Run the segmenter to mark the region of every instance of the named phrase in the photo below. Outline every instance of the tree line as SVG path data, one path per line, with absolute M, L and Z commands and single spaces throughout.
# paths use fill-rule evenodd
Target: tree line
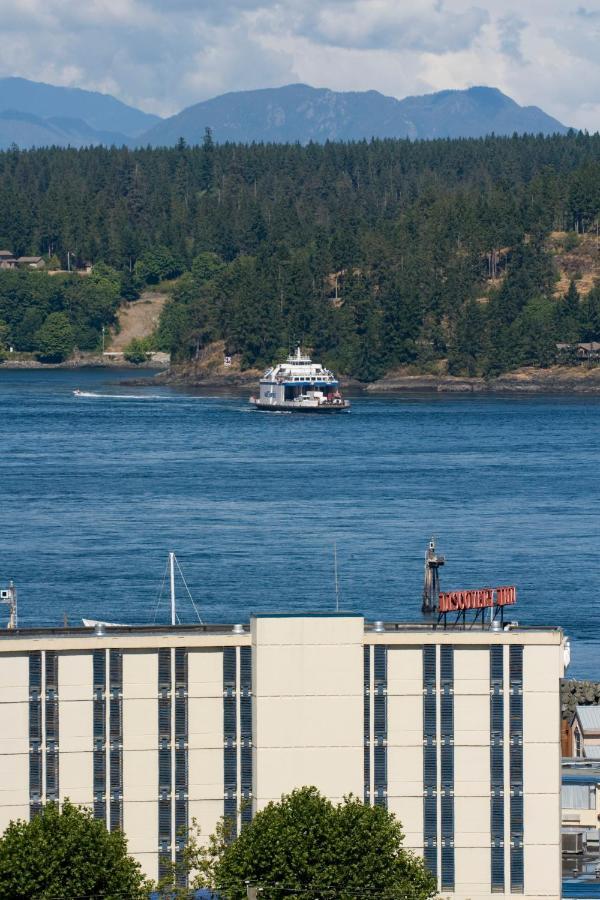
M 68 251 L 80 263 L 101 261 L 117 272 L 126 295 L 146 284 L 180 276 L 163 316 L 158 337 L 160 346 L 181 361 L 195 356 L 208 341 L 223 340 L 229 353 L 239 353 L 245 366 L 266 364 L 298 340 L 313 348 L 315 355 L 344 373 L 370 381 L 395 366 L 412 365 L 426 371 L 445 359 L 451 373 L 491 375 L 523 364 L 548 365 L 557 341 L 599 339 L 597 289 L 573 310 L 574 294 L 554 299 L 556 274 L 546 238 L 553 231 L 572 231 L 575 237 L 596 228 L 600 211 L 600 136 L 572 132 L 567 135 L 427 141 L 379 140 L 317 145 L 214 145 L 208 133 L 202 146 L 131 150 L 114 148 L 10 150 L 0 154 L 0 244 L 20 254 L 50 253 L 64 260 Z

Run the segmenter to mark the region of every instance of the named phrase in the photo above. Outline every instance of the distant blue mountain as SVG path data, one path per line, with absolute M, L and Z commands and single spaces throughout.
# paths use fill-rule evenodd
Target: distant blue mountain
M 96 132 L 103 132 L 130 137 L 135 137 L 161 121 L 159 117 L 139 110 L 123 103 L 112 96 L 76 88 L 59 87 L 15 77 L 0 78 L 0 112 L 11 110 L 30 114 L 43 120 L 57 117 L 81 120 Z
M 14 77 L 0 79 L 0 149 L 15 144 L 20 147 L 112 145 L 147 146 L 172 146 L 182 137 L 190 144 L 201 143 L 206 127 L 210 127 L 217 142 L 315 142 L 369 139 L 373 137 L 416 139 L 478 137 L 493 133 L 500 135 L 516 133 L 564 133 L 568 128 L 536 107 L 522 107 L 494 87 L 474 87 L 463 91 L 451 90 L 398 100 L 375 91 L 339 92 L 297 84 L 276 88 L 228 93 L 194 105 L 165 120 L 127 105 L 109 95 L 72 88 L 58 87 Z
M 230 93 L 190 106 L 178 114 L 162 121 L 138 138 L 138 143 L 156 146 L 175 144 L 181 136 L 191 145 L 201 141 L 206 127 L 211 128 L 217 142 L 315 142 L 368 139 L 375 137 L 422 139 L 468 137 L 478 137 L 493 133 L 500 135 L 519 133 L 565 133 L 568 128 L 536 107 L 522 107 L 496 88 L 476 87 L 465 90 L 450 90 L 398 100 L 375 91 L 357 92 L 337 92 L 295 84 L 282 87 Z
M 65 117 L 53 117 L 46 119 L 27 113 L 14 110 L 0 111 L 0 149 L 6 149 L 14 145 L 24 148 L 54 146 L 65 147 L 70 146 L 75 148 L 100 145 L 109 146 L 122 146 L 131 143 L 132 139 L 122 134 L 96 130 L 80 119 Z

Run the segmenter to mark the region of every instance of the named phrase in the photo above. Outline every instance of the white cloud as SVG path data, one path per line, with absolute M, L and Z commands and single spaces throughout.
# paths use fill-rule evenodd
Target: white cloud
M 538 105 L 569 125 L 600 130 L 600 0 L 587 0 L 578 7 L 563 0 L 507 0 L 500 5 L 490 0 L 309 0 L 137 0 L 88 0 L 83 4 L 68 0 L 0 0 L 4 36 L 0 73 L 108 92 L 144 109 L 165 115 L 222 92 L 302 81 L 339 90 L 364 90 L 372 88 L 397 97 L 482 83 L 498 87 L 520 103 Z
M 311 14 L 306 15 L 301 26 L 303 31 L 308 37 L 320 42 L 338 47 L 422 51 L 431 51 L 443 53 L 468 46 L 489 17 L 487 11 L 479 7 L 474 7 L 461 11 L 455 11 L 444 6 L 439 2 L 425 2 L 409 7 L 391 3 L 386 0 L 372 0 L 368 3 L 358 0 L 351 2 L 321 6 Z

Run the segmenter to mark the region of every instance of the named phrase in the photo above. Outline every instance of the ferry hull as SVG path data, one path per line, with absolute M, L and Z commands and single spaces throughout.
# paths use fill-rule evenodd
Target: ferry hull
M 341 403 L 335 404 L 331 403 L 313 404 L 308 404 L 289 402 L 284 401 L 272 403 L 265 402 L 255 399 L 251 399 L 250 402 L 256 409 L 269 412 L 279 412 L 316 413 L 333 413 L 348 412 L 350 408 L 350 402 L 345 400 Z

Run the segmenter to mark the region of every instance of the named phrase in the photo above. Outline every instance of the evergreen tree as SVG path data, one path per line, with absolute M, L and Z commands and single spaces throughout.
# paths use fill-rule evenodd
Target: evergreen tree
M 62 312 L 53 312 L 48 315 L 43 324 L 34 335 L 39 355 L 45 362 L 60 362 L 67 358 L 74 348 L 74 336 L 72 327 L 66 314 Z

